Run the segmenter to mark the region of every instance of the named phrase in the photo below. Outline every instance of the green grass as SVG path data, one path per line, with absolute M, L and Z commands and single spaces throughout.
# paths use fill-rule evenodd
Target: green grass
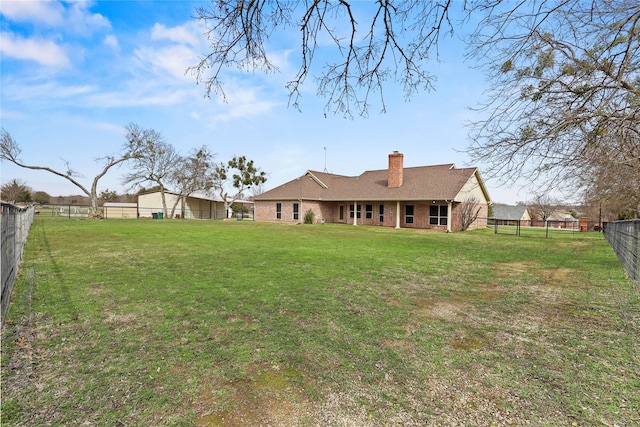
M 496 235 L 489 229 L 449 234 L 424 231 L 330 225 L 287 225 L 232 221 L 72 220 L 46 217 L 34 221 L 2 341 L 2 425 L 240 426 L 245 425 L 311 426 L 466 425 L 632 426 L 640 424 L 640 297 L 601 234 L 592 233 L 551 233 L 551 238 Z

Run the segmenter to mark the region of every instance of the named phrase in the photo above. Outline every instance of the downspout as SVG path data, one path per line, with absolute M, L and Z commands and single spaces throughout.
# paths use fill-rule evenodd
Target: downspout
M 446 232 L 449 233 L 453 232 L 452 231 L 451 229 L 452 211 L 452 201 L 450 200 L 446 200 L 447 204 L 448 204 L 447 223 L 447 228 Z
M 396 224 L 395 228 L 399 229 L 400 227 L 400 201 L 397 201 L 396 204 Z

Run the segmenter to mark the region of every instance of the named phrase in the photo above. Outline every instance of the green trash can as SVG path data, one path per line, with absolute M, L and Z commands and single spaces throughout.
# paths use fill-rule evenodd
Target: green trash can
M 162 220 L 163 218 L 163 214 L 162 212 L 158 212 L 157 215 L 157 219 Z

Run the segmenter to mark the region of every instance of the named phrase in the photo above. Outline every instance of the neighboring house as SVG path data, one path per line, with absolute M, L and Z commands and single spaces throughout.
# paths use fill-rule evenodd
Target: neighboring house
M 528 208 L 522 205 L 514 205 L 516 206 L 496 204 L 492 206 L 493 213 L 493 217 L 495 220 L 495 224 L 500 225 L 515 225 L 515 221 L 520 221 L 520 226 L 530 226 L 531 224 L 532 218 Z
M 138 218 L 138 207 L 137 203 L 126 203 L 108 202 L 103 203 L 103 216 L 105 219 L 122 218 Z
M 551 213 L 547 219 L 547 226 L 555 228 L 560 228 L 577 229 L 579 226 L 579 219 L 575 218 L 569 211 L 563 210 L 556 210 Z
M 452 164 L 403 168 L 403 154 L 396 152 L 389 155 L 389 169 L 367 171 L 358 176 L 352 177 L 320 172 L 308 171 L 302 176 L 253 198 L 255 205 L 255 219 L 259 221 L 277 221 L 295 223 L 303 222 L 306 211 L 313 210 L 317 222 L 338 223 L 358 225 L 374 225 L 401 228 L 439 229 L 449 231 L 460 230 L 463 207 L 467 201 L 476 200 L 480 212 L 472 228 L 486 226 L 487 211 L 490 200 L 488 193 L 477 169 L 473 168 L 458 169 Z
M 230 218 L 234 215 L 230 207 L 228 212 L 225 212 L 224 203 L 221 199 L 204 195 L 197 194 L 193 194 L 184 198 L 180 194 L 175 192 L 165 191 L 165 197 L 167 210 L 166 215 L 170 215 L 174 204 L 177 203 L 174 213 L 174 218 L 179 218 L 183 216 L 187 219 L 221 219 Z M 138 209 L 140 218 L 149 218 L 156 217 L 160 214 L 164 216 L 162 199 L 160 190 L 159 191 L 138 195 Z M 249 211 L 253 210 L 253 201 L 235 201 L 245 206 Z
M 556 210 L 551 213 L 547 219 L 547 221 L 556 221 L 576 223 L 580 221 L 572 215 L 570 211 L 564 210 Z

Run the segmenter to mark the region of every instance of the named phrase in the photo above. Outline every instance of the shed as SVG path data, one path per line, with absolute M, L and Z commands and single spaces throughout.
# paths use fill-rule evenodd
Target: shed
M 126 203 L 108 202 L 103 203 L 103 216 L 105 219 L 124 218 L 138 218 L 138 207 L 137 203 Z

